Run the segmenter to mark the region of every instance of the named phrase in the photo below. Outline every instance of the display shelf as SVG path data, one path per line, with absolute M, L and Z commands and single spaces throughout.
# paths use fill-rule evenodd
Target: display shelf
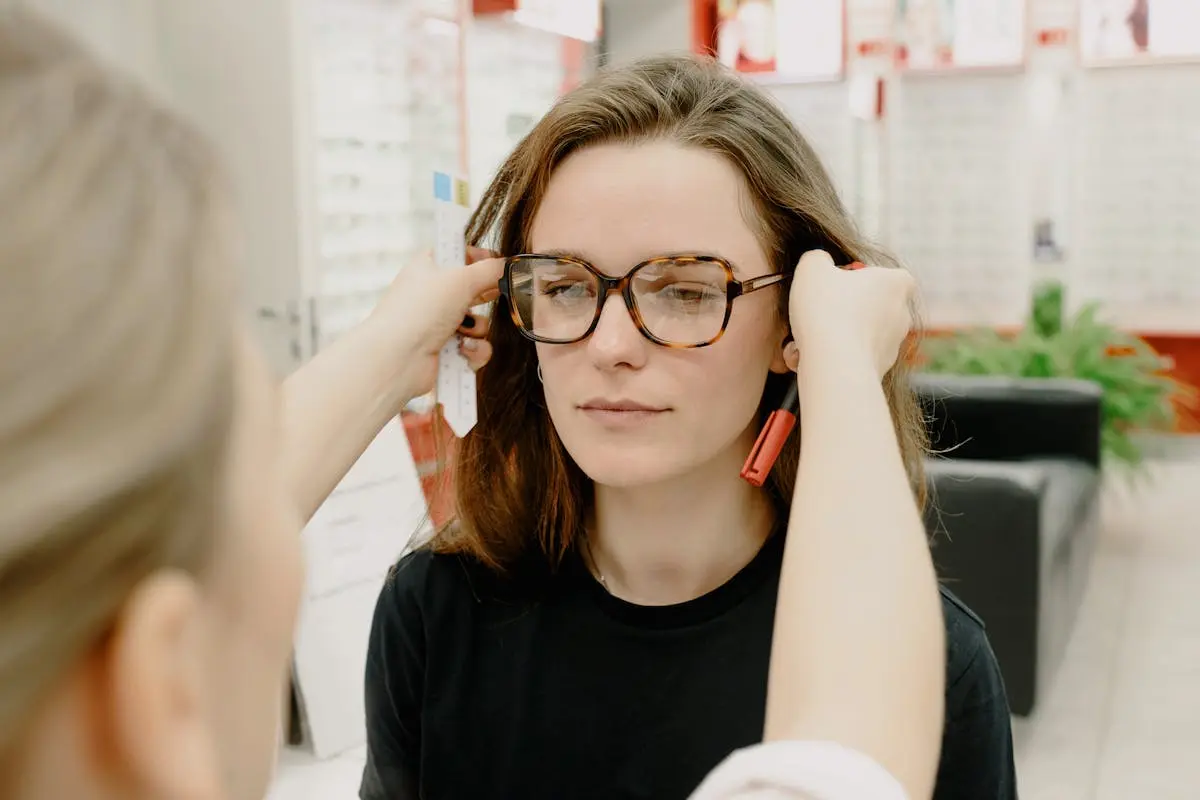
M 320 218 L 320 265 L 313 298 L 317 347 L 323 347 L 365 318 L 396 275 L 433 237 L 429 181 L 434 170 L 454 167 L 460 159 L 462 76 L 458 59 L 461 25 L 446 17 L 447 4 L 372 0 L 314 0 L 312 69 L 316 142 L 317 205 Z
M 1074 200 L 1078 218 L 1077 256 L 1073 261 L 1070 282 L 1076 301 L 1099 300 L 1115 323 L 1135 331 L 1200 335 L 1200 239 L 1196 224 L 1200 214 L 1200 115 L 1193 98 L 1200 96 L 1200 69 L 1180 66 L 1160 66 L 1150 69 L 1092 71 L 1080 83 L 1080 120 L 1074 145 L 1076 182 Z
M 946 328 L 977 324 L 1000 326 L 1019 324 L 1027 310 L 1031 281 L 1028 230 L 1027 159 L 1025 81 L 1019 76 L 977 74 L 904 79 L 895 86 L 888 132 L 887 243 L 917 276 L 927 325 Z

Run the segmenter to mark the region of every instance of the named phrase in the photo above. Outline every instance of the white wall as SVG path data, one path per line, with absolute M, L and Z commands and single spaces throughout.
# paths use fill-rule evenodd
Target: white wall
M 161 0 L 156 16 L 164 81 L 175 104 L 210 138 L 218 149 L 233 186 L 245 243 L 241 286 L 247 314 L 255 323 L 273 366 L 282 373 L 291 370 L 308 354 L 308 343 L 298 334 L 305 327 L 290 315 L 303 315 L 304 281 L 312 270 L 313 234 L 312 124 L 309 112 L 307 29 L 301 32 L 305 4 L 288 0 Z
M 498 168 L 532 126 L 548 111 L 560 94 L 565 72 L 562 57 L 563 38 L 558 35 L 517 25 L 506 16 L 478 18 L 468 23 L 466 30 L 466 75 L 469 176 L 473 198 L 476 202 Z
M 605 43 L 608 49 L 610 63 L 619 64 L 657 53 L 680 51 L 690 51 L 692 23 L 691 0 L 606 0 L 604 5 Z

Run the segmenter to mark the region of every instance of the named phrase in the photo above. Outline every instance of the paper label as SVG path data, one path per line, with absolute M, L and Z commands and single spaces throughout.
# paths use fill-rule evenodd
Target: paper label
M 435 237 L 434 260 L 439 269 L 461 268 L 466 262 L 465 229 L 470 217 L 468 182 L 443 172 L 435 172 L 433 182 L 435 205 Z M 440 353 L 436 395 L 446 420 L 454 434 L 461 438 L 473 428 L 477 420 L 476 397 L 476 378 L 467 361 L 458 351 L 458 337 L 447 342 Z

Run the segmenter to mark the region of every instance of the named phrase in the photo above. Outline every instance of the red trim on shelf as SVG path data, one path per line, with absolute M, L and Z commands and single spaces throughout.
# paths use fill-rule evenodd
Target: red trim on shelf
M 1200 337 L 1193 335 L 1171 335 L 1149 334 L 1141 337 L 1160 354 L 1171 359 L 1173 363 L 1172 375 L 1179 380 L 1194 387 L 1200 388 Z M 1187 433 L 1200 433 L 1200 409 L 1187 407 L 1177 402 L 1176 406 L 1179 416 L 1179 422 L 1176 427 L 1176 432 Z
M 455 499 L 452 466 L 458 441 L 445 421 L 440 419 L 440 409 L 427 413 L 402 412 L 401 418 L 419 480 L 427 505 L 430 519 L 436 530 L 454 518 Z
M 692 48 L 694 53 L 709 55 L 716 54 L 716 33 L 718 22 L 718 0 L 692 0 L 691 20 L 692 24 Z
M 1200 336 L 1180 333 L 1181 334 L 1136 334 L 1158 353 L 1172 361 L 1172 367 L 1167 374 L 1186 384 L 1200 389 Z M 1192 434 L 1200 433 L 1200 408 L 1190 407 L 1176 400 L 1177 422 L 1173 432 Z M 924 332 L 925 337 L 934 337 L 947 335 L 953 331 L 941 329 L 932 329 Z M 1000 329 L 1001 333 L 1017 333 L 1017 328 Z M 914 352 L 913 364 L 919 366 L 919 356 Z
M 474 14 L 486 14 L 501 13 L 515 11 L 517 7 L 517 0 L 473 0 L 473 10 Z

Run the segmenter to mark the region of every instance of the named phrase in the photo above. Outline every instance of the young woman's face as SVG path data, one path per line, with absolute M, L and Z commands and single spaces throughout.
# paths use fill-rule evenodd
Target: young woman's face
M 709 467 L 735 476 L 756 435 L 755 419 L 769 369 L 783 371 L 782 345 L 787 329 L 778 312 L 779 285 L 737 298 L 726 332 L 714 345 L 693 349 L 672 349 L 653 343 L 639 332 L 620 294 L 609 295 L 594 333 L 581 343 L 536 345 L 550 417 L 569 454 L 591 479 L 605 486 L 630 486 L 663 481 Z M 747 190 L 737 169 L 717 154 L 664 142 L 589 147 L 569 157 L 553 175 L 533 223 L 530 246 L 535 253 L 569 254 L 589 262 L 606 275 L 620 277 L 642 261 L 664 255 L 712 255 L 730 262 L 739 281 L 773 272 L 750 220 Z M 646 410 L 604 410 L 624 405 Z

